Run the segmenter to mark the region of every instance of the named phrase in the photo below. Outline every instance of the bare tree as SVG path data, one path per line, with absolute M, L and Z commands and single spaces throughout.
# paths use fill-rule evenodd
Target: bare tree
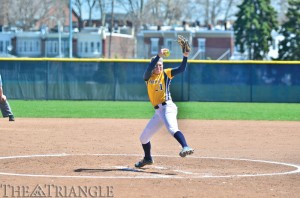
M 189 2 L 190 1 L 182 0 L 167 0 L 165 8 L 165 16 L 164 20 L 168 23 L 165 25 L 170 25 L 174 24 L 179 21 L 177 20 L 183 19 L 184 15 L 184 9 L 187 9 L 183 6 L 178 6 L 180 5 L 184 5 L 184 4 Z
M 148 6 L 150 6 L 151 5 L 153 7 L 152 12 L 153 17 L 149 17 L 156 19 L 156 24 L 159 25 L 172 25 L 176 23 L 182 19 L 183 17 L 183 12 L 185 8 L 184 6 L 179 6 L 177 5 L 182 5 L 187 3 L 186 0 L 154 0 L 154 2 L 150 3 L 148 1 Z M 153 6 L 154 3 L 155 6 Z
M 227 19 L 228 21 L 230 10 L 232 9 L 232 5 L 234 1 L 235 0 L 228 0 L 228 3 L 226 7 L 225 8 L 224 22 L 226 23 Z
M 219 13 L 222 13 L 223 9 L 223 4 L 222 6 L 223 0 L 215 0 L 213 1 L 212 2 L 210 9 L 210 11 L 211 15 L 210 13 L 211 18 L 210 20 L 213 25 L 216 25 L 217 19 L 217 17 L 220 17 Z
M 53 23 L 55 24 L 59 23 L 63 25 L 68 20 L 69 16 L 68 14 L 70 14 L 65 10 L 67 9 L 69 5 L 68 4 L 68 0 L 52 0 L 52 5 L 51 3 L 52 8 L 50 9 L 46 15 L 44 15 L 45 20 L 49 21 L 53 24 Z M 55 26 L 55 25 L 52 25 L 52 27 Z
M 136 32 L 138 31 L 141 25 L 149 24 L 161 26 L 164 25 L 172 25 L 176 23 L 182 19 L 184 14 L 184 6 L 180 6 L 178 5 L 188 4 L 186 0 L 146 0 L 148 1 L 140 0 L 128 0 L 128 5 L 123 7 L 126 9 L 134 24 Z M 124 1 L 122 1 L 122 2 L 124 6 Z M 120 0 L 118 1 L 120 4 Z
M 238 0 L 190 0 L 189 11 L 190 12 L 185 14 L 189 16 L 193 15 L 193 18 L 195 18 L 199 21 L 201 21 L 204 26 L 208 26 L 210 25 L 214 26 L 218 24 L 218 20 L 228 21 L 230 17 L 234 16 L 237 11 L 236 6 L 241 2 Z
M 145 5 L 145 8 L 146 12 L 142 14 L 145 16 L 146 16 L 144 21 L 141 22 L 144 24 L 149 23 L 151 24 L 162 25 L 162 21 L 160 9 L 161 5 L 161 1 L 159 0 L 153 0 L 149 2 L 149 3 Z
M 93 9 L 95 8 L 97 1 L 98 0 L 85 0 L 87 1 L 88 9 L 89 18 L 88 19 L 88 26 L 92 26 L 92 19 Z
M 223 22 L 224 22 L 225 30 L 229 27 L 227 27 L 227 22 L 231 19 L 235 18 L 235 16 L 238 11 L 237 7 L 240 3 L 240 1 L 238 0 L 229 0 L 225 1 L 223 5 L 224 5 L 224 10 L 225 10 Z
M 43 19 L 43 18 L 46 14 L 52 2 L 51 0 L 7 0 L 8 5 L 9 9 L 7 11 L 7 17 L 8 25 L 18 27 L 26 31 L 29 30 L 34 29 L 36 21 Z
M 0 15 L 0 24 L 3 25 L 7 25 L 8 21 L 7 23 L 7 17 L 9 8 L 9 4 L 8 6 L 9 2 L 6 0 L 1 0 Z
M 102 26 L 105 27 L 106 23 L 106 13 L 108 12 L 107 8 L 108 10 L 108 2 L 109 4 L 108 0 L 98 0 L 98 2 L 97 6 L 99 7 L 100 11 L 100 17 Z
M 73 4 L 74 6 L 73 8 L 77 13 L 79 17 L 78 25 L 79 31 L 83 28 L 83 16 L 84 4 L 85 0 L 73 0 Z
M 279 23 L 279 24 L 283 24 L 287 19 L 286 14 L 288 10 L 289 4 L 288 5 L 288 0 L 271 0 L 272 5 L 277 12 L 278 13 L 277 18 L 277 19 Z
M 142 24 L 143 24 L 145 11 L 145 2 L 148 0 L 117 0 L 117 2 L 121 5 L 123 5 L 123 8 L 126 10 L 130 17 L 134 27 L 134 35 L 136 35 L 138 31 L 139 31 Z

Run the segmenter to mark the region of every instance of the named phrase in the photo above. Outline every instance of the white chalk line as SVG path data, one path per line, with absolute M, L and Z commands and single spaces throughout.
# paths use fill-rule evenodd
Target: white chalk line
M 300 173 L 300 165 L 289 163 L 280 162 L 263 160 L 258 160 L 238 158 L 209 157 L 205 157 L 189 156 L 189 158 L 202 159 L 230 160 L 235 161 L 246 161 L 251 162 L 272 164 L 291 167 L 295 168 L 295 170 L 284 172 L 265 173 L 249 174 L 243 174 L 221 175 L 211 175 L 211 173 L 202 173 L 200 176 L 198 173 L 194 173 L 189 171 L 179 170 L 174 170 L 172 171 L 182 173 L 188 175 L 188 176 L 165 175 L 151 174 L 153 175 L 122 176 L 102 176 L 80 175 L 56 175 L 38 174 L 14 173 L 0 172 L 0 175 L 12 176 L 29 177 L 36 177 L 59 178 L 75 178 L 98 179 L 162 179 L 167 178 L 176 179 L 195 178 L 193 179 L 210 178 L 221 178 L 244 177 L 274 176 L 283 175 L 296 174 Z M 63 153 L 61 154 L 42 154 L 32 155 L 12 156 L 8 156 L 0 157 L 0 160 L 9 159 L 29 158 L 48 157 L 56 157 L 79 156 L 142 156 L 138 154 L 69 154 Z M 180 158 L 178 156 L 162 155 L 152 155 L 155 157 Z M 135 170 L 140 170 L 123 166 L 111 166 L 114 168 L 121 168 L 134 171 Z M 160 166 L 152 166 L 152 168 L 163 170 L 168 169 Z

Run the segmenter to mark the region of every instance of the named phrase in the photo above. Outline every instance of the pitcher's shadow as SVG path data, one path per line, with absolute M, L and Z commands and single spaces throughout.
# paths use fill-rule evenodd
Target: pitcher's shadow
M 166 175 L 176 175 L 178 174 L 172 173 L 165 173 L 154 171 L 145 171 L 148 169 L 144 168 L 143 169 L 127 168 L 95 168 L 81 168 L 77 169 L 74 169 L 74 172 L 82 173 L 92 173 L 109 172 L 136 172 L 148 174 Z

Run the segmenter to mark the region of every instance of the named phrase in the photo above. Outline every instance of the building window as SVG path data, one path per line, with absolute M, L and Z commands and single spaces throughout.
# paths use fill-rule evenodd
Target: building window
M 205 45 L 206 39 L 202 38 L 198 38 L 198 45 L 199 59 L 206 59 L 205 56 L 206 48 L 205 50 Z
M 159 38 L 151 38 L 151 54 L 157 54 L 159 50 Z
M 38 41 L 36 41 L 36 45 L 34 46 L 36 46 L 35 51 L 40 51 L 40 42 Z
M 23 43 L 23 52 L 26 52 L 27 50 L 27 42 L 25 40 Z
M 101 51 L 100 46 L 100 42 L 97 42 L 97 49 L 100 54 Z
M 47 41 L 47 50 L 49 53 L 53 53 L 52 45 L 52 41 Z
M 167 49 L 168 48 L 172 53 L 172 47 L 173 43 L 172 39 L 166 39 L 165 45 Z
M 32 52 L 33 50 L 32 44 L 34 43 L 30 42 L 29 43 L 29 51 Z
M 54 43 L 53 52 L 56 53 L 58 52 L 58 43 L 55 41 Z
M 23 43 L 22 42 L 18 42 L 17 44 L 18 48 L 18 51 L 21 52 L 22 52 L 22 47 Z
M 93 54 L 94 50 L 94 42 L 92 42 L 90 43 L 91 47 L 91 51 Z
M 20 44 L 20 52 L 23 52 L 24 50 L 24 42 L 23 41 L 19 42 Z
M 16 48 L 16 52 L 21 55 L 28 56 L 35 55 L 40 55 L 41 47 L 41 43 L 39 39 L 22 38 L 18 38 L 17 41 Z M 11 48 L 11 44 L 8 40 L 5 44 L 6 46 L 5 52 L 8 52 L 8 50 L 12 50 L 7 48 Z M 46 48 L 48 48 L 48 44 L 46 41 Z
M 80 42 L 79 52 L 82 53 L 83 51 L 83 42 Z
M 55 51 L 54 47 L 55 49 L 55 42 L 53 41 L 50 42 L 51 51 L 49 51 L 53 54 Z
M 10 42 L 8 41 L 6 41 L 6 44 L 5 49 L 6 53 L 10 53 L 12 49 L 8 49 L 12 47 L 11 45 L 10 47 Z
M 85 42 L 85 51 L 83 52 L 87 53 L 88 51 L 88 42 Z
M 3 41 L 0 41 L 0 52 L 2 53 L 4 51 L 3 48 Z

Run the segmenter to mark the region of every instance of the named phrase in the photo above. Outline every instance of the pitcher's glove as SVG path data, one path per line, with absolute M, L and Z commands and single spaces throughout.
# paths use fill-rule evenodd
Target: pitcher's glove
M 190 52 L 191 50 L 191 48 L 189 44 L 188 40 L 181 35 L 178 35 L 178 37 L 177 41 L 179 44 L 181 48 L 183 53 Z

